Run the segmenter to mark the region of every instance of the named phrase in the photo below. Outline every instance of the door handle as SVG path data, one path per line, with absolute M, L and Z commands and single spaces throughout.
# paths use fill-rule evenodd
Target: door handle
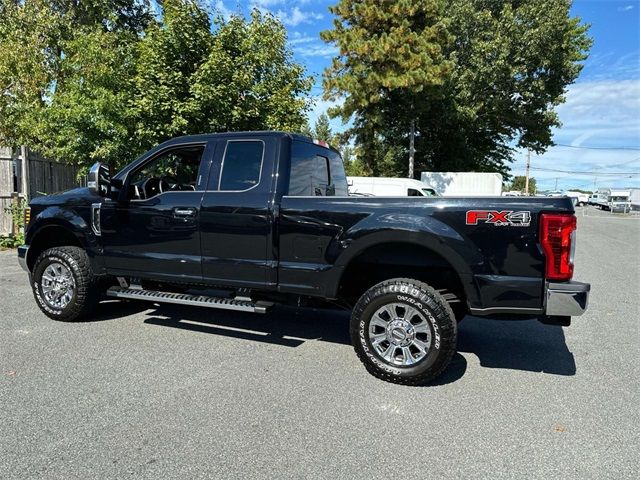
M 173 213 L 175 217 L 182 217 L 180 218 L 189 217 L 193 217 L 197 214 L 197 209 L 192 207 L 176 207 L 173 209 Z

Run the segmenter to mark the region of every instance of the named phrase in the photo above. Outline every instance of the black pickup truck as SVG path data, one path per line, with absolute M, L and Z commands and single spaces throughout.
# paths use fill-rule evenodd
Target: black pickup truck
M 42 311 L 53 319 L 71 321 L 88 316 L 102 297 L 144 300 L 263 313 L 275 304 L 322 305 L 352 310 L 350 332 L 356 353 L 371 373 L 390 382 L 421 385 L 441 374 L 456 350 L 457 322 L 467 314 L 505 318 L 539 318 L 544 324 L 569 325 L 571 316 L 581 315 L 587 307 L 589 284 L 572 281 L 576 220 L 570 198 L 507 197 L 503 198 L 350 197 L 340 154 L 325 144 L 299 135 L 275 132 L 243 132 L 177 137 L 152 149 L 112 177 L 106 167 L 97 163 L 90 171 L 88 187 L 34 199 L 30 206 L 25 245 L 18 249 L 19 262 L 29 272 L 35 298 Z

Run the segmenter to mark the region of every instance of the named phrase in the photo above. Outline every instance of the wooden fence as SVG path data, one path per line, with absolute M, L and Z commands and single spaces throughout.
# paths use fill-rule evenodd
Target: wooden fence
M 34 153 L 29 153 L 29 189 L 31 198 L 47 194 L 51 194 L 79 186 L 84 185 L 85 179 L 77 180 L 78 168 L 73 166 L 46 160 Z
M 11 216 L 4 209 L 11 205 L 12 198 L 17 194 L 21 197 L 33 198 L 43 195 L 51 194 L 86 184 L 85 178 L 78 180 L 78 168 L 58 162 L 45 159 L 35 152 L 28 152 L 27 159 L 29 184 L 27 192 L 23 191 L 21 150 L 0 147 L 0 235 L 14 234 Z

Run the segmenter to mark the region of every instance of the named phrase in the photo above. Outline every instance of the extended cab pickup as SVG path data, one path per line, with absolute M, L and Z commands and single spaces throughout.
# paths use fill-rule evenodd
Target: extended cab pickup
M 102 297 L 174 303 L 263 313 L 276 303 L 325 305 L 352 310 L 350 331 L 356 353 L 373 375 L 396 383 L 421 384 L 432 380 L 445 369 L 456 349 L 457 323 L 464 315 L 537 318 L 546 323 L 569 326 L 570 317 L 584 313 L 590 285 L 572 281 L 576 220 L 570 198 L 512 197 L 502 198 L 349 197 L 343 163 L 337 151 L 300 135 L 275 132 L 247 132 L 191 136 L 172 139 L 146 153 L 111 178 L 107 167 L 96 163 L 90 172 L 88 187 L 32 200 L 25 245 L 19 248 L 19 262 L 29 272 L 36 302 L 50 318 L 71 321 L 87 316 Z

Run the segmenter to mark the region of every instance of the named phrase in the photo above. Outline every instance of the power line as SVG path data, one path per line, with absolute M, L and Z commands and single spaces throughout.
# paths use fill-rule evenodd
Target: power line
M 567 170 L 553 169 L 541 167 L 530 167 L 531 169 L 540 171 L 561 173 L 572 174 L 577 174 L 602 175 L 633 176 L 640 175 L 640 172 L 613 172 L 591 171 L 585 171 Z
M 585 146 L 576 146 L 574 145 L 562 144 L 557 143 L 552 146 L 557 146 L 561 147 L 581 149 L 598 150 L 625 150 L 640 151 L 640 147 L 630 147 L 626 146 L 618 147 L 607 147 Z

